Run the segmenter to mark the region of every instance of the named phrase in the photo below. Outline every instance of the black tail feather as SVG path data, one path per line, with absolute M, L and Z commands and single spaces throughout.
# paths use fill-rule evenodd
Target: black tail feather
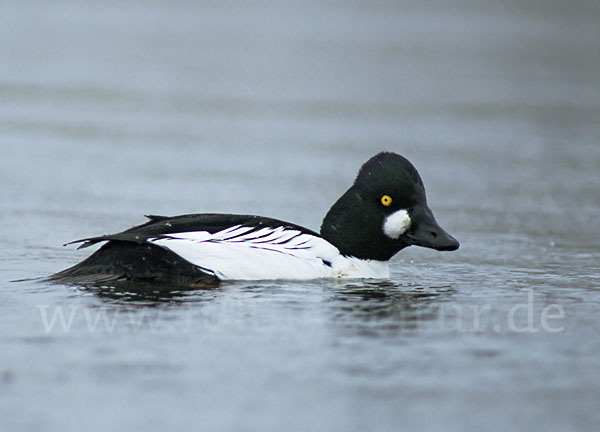
M 74 266 L 50 276 L 47 280 L 63 283 L 82 284 L 82 285 L 124 281 L 139 281 L 185 285 L 204 283 L 209 284 L 215 284 L 219 281 L 217 277 L 190 263 L 169 250 L 150 244 L 139 244 L 131 242 L 109 241 L 85 260 Z M 102 241 L 100 237 L 81 241 L 95 243 Z M 81 246 L 85 247 L 86 243 Z

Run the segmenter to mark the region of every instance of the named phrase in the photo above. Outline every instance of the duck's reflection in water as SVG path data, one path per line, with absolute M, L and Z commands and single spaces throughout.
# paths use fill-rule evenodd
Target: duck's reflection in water
M 376 281 L 370 282 L 358 281 L 346 283 L 335 289 L 335 293 L 331 298 L 335 322 L 339 324 L 342 328 L 363 334 L 382 335 L 392 332 L 415 330 L 427 322 L 438 319 L 439 303 L 445 301 L 457 291 L 451 286 L 433 286 L 405 285 L 390 281 Z
M 196 284 L 192 286 L 176 286 L 168 284 L 162 284 L 138 282 L 111 282 L 110 284 L 102 285 L 91 285 L 79 286 L 80 289 L 93 294 L 103 300 L 113 303 L 126 303 L 129 305 L 139 304 L 145 306 L 155 306 L 167 303 L 171 304 L 186 303 L 209 299 L 219 292 L 221 288 L 219 284 L 208 284 L 202 285 Z
M 349 332 L 358 336 L 388 336 L 412 332 L 437 319 L 441 304 L 447 302 L 457 290 L 451 286 L 430 286 L 402 283 L 385 280 L 361 280 L 343 281 L 322 280 L 309 282 L 291 281 L 240 282 L 191 287 L 128 282 L 80 287 L 81 291 L 93 294 L 104 302 L 116 306 L 121 305 L 127 308 L 168 307 L 186 306 L 189 311 L 201 312 L 195 305 L 211 303 L 218 305 L 219 315 L 241 314 L 241 308 L 250 316 L 258 312 L 262 321 L 269 320 L 265 313 L 272 318 L 273 324 L 279 319 L 290 321 L 299 312 L 315 316 L 325 311 L 326 320 L 335 331 Z M 235 304 L 236 309 L 223 311 L 222 304 Z M 315 296 L 322 299 L 315 304 Z M 264 305 L 271 305 L 266 310 Z

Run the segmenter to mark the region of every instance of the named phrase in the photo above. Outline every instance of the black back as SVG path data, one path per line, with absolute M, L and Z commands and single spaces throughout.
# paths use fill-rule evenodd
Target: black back
M 318 236 L 318 234 L 306 228 L 276 219 L 250 215 L 224 214 L 190 214 L 171 217 L 152 215 L 147 215 L 149 222 L 131 228 L 119 233 L 88 238 L 75 241 L 67 244 L 83 243 L 79 248 L 84 248 L 103 241 L 117 241 L 132 242 L 140 244 L 145 243 L 147 239 L 175 233 L 199 231 L 205 231 L 211 233 L 215 233 L 237 225 L 252 227 L 256 229 L 267 227 L 283 227 L 297 230 L 303 233 Z

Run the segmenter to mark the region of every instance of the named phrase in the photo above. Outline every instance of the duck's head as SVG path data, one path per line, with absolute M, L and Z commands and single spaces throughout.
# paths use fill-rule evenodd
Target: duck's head
M 444 251 L 452 251 L 459 248 L 459 242 L 440 227 L 427 204 L 424 185 L 415 167 L 405 158 L 395 153 L 383 152 L 371 158 L 361 168 L 354 183 L 331 208 L 324 219 L 321 228 L 321 235 L 340 250 L 342 254 L 359 258 L 386 261 L 403 248 L 413 245 Z

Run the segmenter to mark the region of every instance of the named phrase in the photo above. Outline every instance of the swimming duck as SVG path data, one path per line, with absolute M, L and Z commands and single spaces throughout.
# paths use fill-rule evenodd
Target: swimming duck
M 104 283 L 114 281 L 145 281 L 188 285 L 217 283 L 222 280 L 308 279 L 325 278 L 389 278 L 388 262 L 396 253 L 408 246 L 415 245 L 442 251 L 458 250 L 459 242 L 440 227 L 427 204 L 424 185 L 416 169 L 406 158 L 392 152 L 381 152 L 362 165 L 353 184 L 332 206 L 323 220 L 319 233 L 295 224 L 262 216 L 227 214 L 191 214 L 172 217 L 149 215 L 147 222 L 119 233 L 87 238 L 69 243 L 81 243 L 80 249 L 102 242 L 106 243 L 90 256 L 75 266 L 50 276 L 49 280 L 67 283 Z

